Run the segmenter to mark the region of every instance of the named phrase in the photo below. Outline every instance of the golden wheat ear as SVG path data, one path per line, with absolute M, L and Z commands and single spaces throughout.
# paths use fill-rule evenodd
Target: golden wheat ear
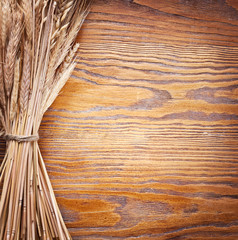
M 7 142 L 6 153 L 0 168 L 0 184 L 2 188 L 0 203 L 0 239 L 28 239 L 71 239 L 60 212 L 53 191 L 38 144 L 38 130 L 44 113 L 53 102 L 68 79 L 75 66 L 75 58 L 79 44 L 74 44 L 77 34 L 88 12 L 90 0 L 1 0 L 0 5 L 0 134 Z

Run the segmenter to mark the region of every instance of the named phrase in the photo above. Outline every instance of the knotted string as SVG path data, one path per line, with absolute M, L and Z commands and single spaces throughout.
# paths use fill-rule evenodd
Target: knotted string
M 17 135 L 1 132 L 0 131 L 0 136 L 2 136 L 6 141 L 10 141 L 25 142 L 32 142 L 37 141 L 39 140 L 39 136 L 38 134 L 34 135 Z

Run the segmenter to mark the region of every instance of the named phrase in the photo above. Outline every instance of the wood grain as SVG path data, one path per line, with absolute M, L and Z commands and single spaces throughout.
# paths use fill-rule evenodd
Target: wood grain
M 173 239 L 212 240 L 238 240 L 238 102 L 238 4 L 237 0 L 169 0 L 165 1 L 147 0 L 95 0 L 90 13 L 78 38 L 81 45 L 77 59 L 77 66 L 71 78 L 53 105 L 44 116 L 40 131 L 40 145 L 62 214 L 74 239 L 93 240 L 116 239 L 165 240 Z M 4 144 L 1 140 L 0 155 L 4 155 Z

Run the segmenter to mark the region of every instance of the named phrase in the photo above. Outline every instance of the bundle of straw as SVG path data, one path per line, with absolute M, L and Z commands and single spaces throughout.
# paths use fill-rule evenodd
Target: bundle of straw
M 1 0 L 0 5 L 0 118 L 1 134 L 5 139 L 7 143 L 6 153 L 0 168 L 0 182 L 2 190 L 0 202 L 0 239 L 7 239 L 11 240 L 20 239 L 71 239 L 60 213 L 53 191 L 38 145 L 38 130 L 44 113 L 52 103 L 67 80 L 75 66 L 74 60 L 79 45 L 74 43 L 77 34 L 88 11 L 89 0 Z

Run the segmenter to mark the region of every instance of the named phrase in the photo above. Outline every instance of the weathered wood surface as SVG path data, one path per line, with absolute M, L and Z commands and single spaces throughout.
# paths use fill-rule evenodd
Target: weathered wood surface
M 166 1 L 146 0 L 95 0 L 90 13 L 78 38 L 82 45 L 78 53 L 76 69 L 60 95 L 44 117 L 40 131 L 40 145 L 62 214 L 74 239 L 94 240 L 109 239 L 123 239 L 158 240 L 179 239 L 208 240 L 238 240 L 238 97 L 238 0 L 217 1 L 203 0 L 170 0 Z M 4 152 L 3 141 L 1 143 L 1 156 Z

